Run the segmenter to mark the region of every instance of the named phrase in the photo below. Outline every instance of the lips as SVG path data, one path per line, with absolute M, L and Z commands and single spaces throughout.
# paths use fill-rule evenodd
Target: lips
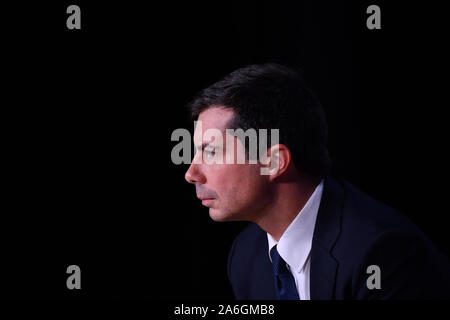
M 199 196 L 198 198 L 203 201 L 204 200 L 211 200 L 215 198 L 213 198 L 203 197 Z
M 207 206 L 211 205 L 211 203 L 215 200 L 214 198 L 198 197 L 202 202 L 202 205 Z
M 214 200 L 215 199 L 208 199 L 206 200 L 202 200 L 202 205 L 205 205 L 203 206 L 209 207 L 212 203 Z

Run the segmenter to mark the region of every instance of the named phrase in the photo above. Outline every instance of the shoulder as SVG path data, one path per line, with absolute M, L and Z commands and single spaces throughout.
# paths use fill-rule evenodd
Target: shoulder
M 340 240 L 349 239 L 353 245 L 369 246 L 381 239 L 389 238 L 390 235 L 406 236 L 406 235 L 425 240 L 425 236 L 419 228 L 411 222 L 411 221 L 406 215 L 395 209 L 369 196 L 346 181 L 340 180 L 343 191 L 343 203 L 340 222 Z
M 315 227 L 315 237 L 313 243 L 313 247 L 321 246 L 332 253 L 336 260 L 351 268 L 360 261 L 364 261 L 368 252 L 381 251 L 393 251 L 399 254 L 407 253 L 405 249 L 409 244 L 414 244 L 423 253 L 435 253 L 435 248 L 427 237 L 407 216 L 395 209 L 374 199 L 344 180 L 331 178 L 326 178 L 325 184 L 321 207 L 319 211 Z
M 352 297 L 360 299 L 424 297 L 441 297 L 448 296 L 446 292 L 441 292 L 439 284 L 450 284 L 448 273 L 449 261 L 433 244 L 429 238 L 404 214 L 393 208 L 369 196 L 346 181 L 336 179 L 334 183 L 338 186 L 331 190 L 337 190 L 342 200 L 339 208 L 334 208 L 334 214 L 339 215 L 339 219 L 335 219 L 334 223 L 339 231 L 330 253 L 339 265 L 339 284 L 353 293 Z M 368 290 L 366 283 L 369 266 L 375 266 L 381 270 L 381 284 L 382 290 Z M 326 226 L 325 230 L 331 230 L 330 226 L 325 225 L 329 220 L 322 220 L 321 225 L 316 224 L 316 228 L 320 229 Z

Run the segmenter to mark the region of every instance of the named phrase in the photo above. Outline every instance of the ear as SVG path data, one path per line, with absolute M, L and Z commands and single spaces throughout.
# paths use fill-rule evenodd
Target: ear
M 271 147 L 267 150 L 267 157 L 261 165 L 261 175 L 269 175 L 269 180 L 272 181 L 283 174 L 287 169 L 291 161 L 291 153 L 288 147 L 282 144 L 278 144 Z

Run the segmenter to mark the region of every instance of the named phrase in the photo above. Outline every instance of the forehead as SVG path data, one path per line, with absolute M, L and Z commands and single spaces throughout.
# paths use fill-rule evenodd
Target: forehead
M 230 120 L 233 118 L 234 112 L 233 110 L 228 108 L 226 109 L 221 106 L 213 106 L 201 112 L 199 116 L 197 121 L 200 122 L 201 120 L 201 127 L 198 122 L 194 133 L 194 143 L 210 142 L 208 141 L 202 141 L 203 134 L 206 130 L 211 129 L 216 129 L 224 133 Z

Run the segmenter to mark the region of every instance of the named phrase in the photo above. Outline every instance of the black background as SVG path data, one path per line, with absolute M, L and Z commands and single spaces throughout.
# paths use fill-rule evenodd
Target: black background
M 210 1 L 180 2 L 82 1 L 36 1 L 2 5 L 2 91 L 1 116 L 2 138 L 1 282 L 0 295 L 7 297 L 61 297 L 65 298 L 138 297 L 161 299 L 233 299 L 226 275 L 226 259 L 233 239 L 246 223 L 215 223 L 196 198 L 194 188 L 183 179 L 188 165 L 177 166 L 171 162 L 170 153 L 176 143 L 171 141 L 171 132 L 177 128 L 193 129 L 184 106 L 197 91 L 235 69 L 251 63 L 278 62 L 302 69 L 309 85 L 318 95 L 326 111 L 329 127 L 329 147 L 333 161 L 333 174 L 345 178 L 370 195 L 402 211 L 424 230 L 440 249 L 450 255 L 447 233 L 447 151 L 448 51 L 445 46 L 448 36 L 441 2 L 413 4 L 408 1 L 383 2 L 353 1 Z M 72 264 L 80 265 L 82 273 L 82 289 L 70 291 L 66 286 L 66 267 Z M 372 3 L 381 7 L 382 30 L 368 30 L 366 9 Z M 68 30 L 66 9 L 72 3 L 81 7 L 81 30 Z

